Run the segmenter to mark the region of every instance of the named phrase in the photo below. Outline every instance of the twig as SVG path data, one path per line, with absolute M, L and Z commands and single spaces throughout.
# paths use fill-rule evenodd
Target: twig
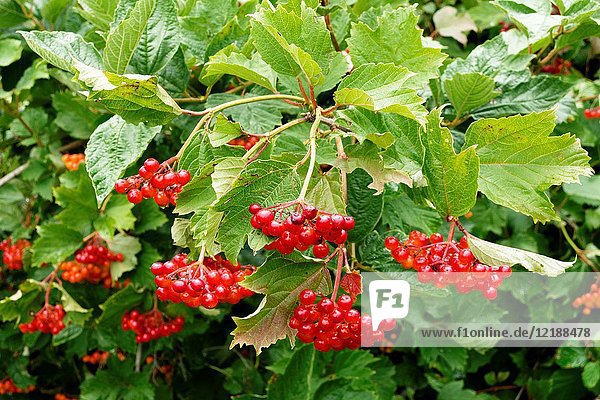
M 135 363 L 135 372 L 141 372 L 142 351 L 142 343 L 139 343 L 137 347 Z
M 305 196 L 313 173 L 316 160 L 316 139 L 319 126 L 321 119 L 321 110 L 318 106 L 315 111 L 315 118 L 310 131 L 310 161 L 306 177 L 305 178 L 303 186 L 300 193 L 298 197 L 298 201 L 304 201 Z
M 84 140 L 76 140 L 74 141 L 69 143 L 58 148 L 58 151 L 62 153 L 66 152 L 73 149 L 78 148 L 83 145 L 87 142 Z
M 347 205 L 348 201 L 347 184 L 347 175 L 345 169 L 340 169 L 341 181 L 341 189 L 344 203 Z M 340 136 L 336 136 L 337 155 L 338 159 L 343 160 L 347 160 L 347 156 L 344 149 L 342 139 Z
M 333 291 L 332 293 L 331 300 L 336 304 L 337 296 L 340 284 L 342 271 L 344 264 L 344 245 L 340 245 L 337 250 L 338 255 L 338 259 L 336 272 Z
M 567 242 L 572 248 L 580 259 L 583 262 L 589 266 L 595 271 L 598 272 L 598 270 L 595 265 L 586 255 L 585 250 L 580 249 L 570 236 L 566 229 L 565 224 L 562 220 L 558 225 L 565 238 Z
M 0 179 L 0 187 L 19 175 L 28 167 L 28 163 L 26 161 L 26 163 L 16 168 L 12 171 Z
M 333 130 L 338 130 L 343 132 L 348 133 L 352 132 L 352 130 L 348 128 L 338 125 L 334 119 L 326 118 L 321 118 L 321 122 L 322 122 L 327 125 Z

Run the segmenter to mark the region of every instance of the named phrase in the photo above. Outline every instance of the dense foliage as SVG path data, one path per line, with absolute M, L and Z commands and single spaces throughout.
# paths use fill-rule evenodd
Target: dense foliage
M 516 349 L 421 348 L 357 350 L 360 325 L 371 321 L 359 313 L 360 271 L 413 269 L 425 286 L 432 271 L 472 271 L 495 275 L 475 296 L 492 318 L 501 311 L 492 305 L 503 278 L 518 270 L 547 275 L 597 270 L 600 180 L 594 176 L 600 142 L 599 0 L 424 0 L 414 4 L 401 0 L 291 0 L 285 1 L 187 0 L 0 0 L 0 248 L 3 258 L 0 280 L 0 396 L 66 399 L 266 398 L 271 399 L 585 399 L 600 394 L 600 354 L 596 348 Z M 535 288 L 518 300 L 532 314 L 552 315 L 552 304 L 533 301 L 544 288 Z M 573 313 L 591 314 L 599 288 L 574 303 Z M 394 324 L 387 320 L 368 340 L 375 344 Z M 552 295 L 556 301 L 573 301 L 567 287 Z M 463 281 L 455 289 L 466 293 L 473 288 Z M 447 289 L 440 295 L 461 296 Z

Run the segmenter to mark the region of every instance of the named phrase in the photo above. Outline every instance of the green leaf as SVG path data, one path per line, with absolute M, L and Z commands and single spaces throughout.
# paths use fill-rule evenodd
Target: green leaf
M 236 138 L 242 135 L 242 130 L 240 124 L 229 121 L 223 114 L 218 114 L 216 120 L 215 125 L 209 133 L 209 140 L 212 146 L 217 147 L 221 146 L 227 143 L 231 140 Z
M 267 347 L 279 340 L 287 337 L 293 345 L 294 341 L 294 333 L 288 325 L 289 320 L 297 303 L 299 294 L 302 290 L 309 288 L 318 292 L 327 293 L 331 292 L 331 281 L 329 272 L 321 264 L 303 259 L 300 255 L 294 254 L 287 256 L 273 256 L 253 274 L 244 280 L 243 285 L 254 292 L 266 295 L 257 310 L 249 316 L 242 318 L 233 317 L 237 327 L 232 333 L 234 337 L 229 348 L 239 345 L 250 345 L 255 347 L 257 353 L 261 353 L 262 348 Z
M 220 224 L 224 215 L 223 212 L 217 212 L 210 208 L 195 221 L 196 217 L 191 219 L 189 229 L 191 230 L 192 236 L 195 242 L 195 249 L 205 245 L 206 252 L 209 254 L 217 254 L 221 252 L 221 248 L 216 241 L 219 230 Z
M 69 133 L 71 137 L 78 139 L 88 139 L 90 135 L 96 128 L 100 119 L 96 111 L 90 108 L 90 103 L 85 101 L 82 96 L 69 92 L 60 92 L 52 95 L 52 107 L 56 110 L 57 115 L 53 122 L 63 130 Z
M 126 18 L 121 21 L 109 34 L 106 39 L 106 45 L 103 52 L 102 58 L 104 65 L 110 72 L 118 74 L 124 74 L 133 57 L 134 53 L 146 30 L 147 25 L 156 5 L 157 0 L 139 0 L 132 8 Z
M 315 179 L 314 175 L 310 182 L 306 195 L 306 201 L 321 210 L 331 213 L 345 214 L 346 205 L 344 203 L 341 185 L 341 178 L 338 170 L 332 170 L 325 174 L 319 174 Z
M 19 285 L 19 289 L 15 293 L 10 296 L 5 298 L 0 301 L 0 320 L 4 322 L 15 320 L 19 322 L 22 320 L 29 320 L 29 312 L 39 295 L 43 292 L 44 288 L 39 282 L 31 279 L 28 279 Z
M 57 334 L 58 335 L 53 335 L 52 340 L 52 346 L 58 346 L 65 343 L 75 339 L 80 336 L 83 332 L 83 328 L 81 325 L 77 325 L 73 324 L 68 326 Z
M 106 31 L 110 28 L 110 24 L 113 20 L 114 14 L 120 0 L 76 0 L 79 6 L 76 10 L 80 14 L 88 21 L 92 23 L 102 31 Z
M 518 264 L 522 265 L 529 271 L 552 277 L 559 275 L 574 264 L 574 262 L 564 262 L 531 252 L 489 242 L 478 238 L 470 234 L 467 238 L 469 247 L 477 259 L 486 264 L 494 266 L 504 265 L 508 265 L 512 266 Z
M 572 200 L 578 203 L 584 204 L 588 204 L 596 206 L 600 206 L 600 175 L 596 175 L 592 177 L 580 177 L 580 184 L 563 184 L 563 189 L 565 193 L 569 195 Z
M 115 116 L 99 126 L 92 134 L 86 149 L 86 165 L 94 187 L 99 205 L 114 188 L 114 184 L 128 166 L 138 159 L 151 141 L 161 128 L 157 127 L 149 128 L 142 124 L 135 125 L 128 123 L 119 116 Z
M 275 10 L 264 4 L 259 11 L 252 15 L 251 26 L 251 35 L 255 46 L 264 61 L 270 65 L 277 73 L 293 78 L 301 78 L 315 86 L 325 84 L 327 80 L 333 79 L 335 85 L 341 76 L 336 67 L 345 62 L 336 55 L 324 19 L 316 14 L 315 10 L 302 3 L 296 10 L 288 10 L 284 5 L 278 5 Z
M 14 26 L 18 25 L 28 20 L 19 4 L 16 0 L 0 0 L 0 12 L 2 16 L 0 19 L 0 28 L 10 28 Z
M 76 62 L 74 67 L 77 71 L 76 77 L 79 81 L 90 89 L 88 100 L 98 101 L 111 111 L 121 116 L 127 121 L 133 123 L 145 122 L 154 125 L 165 124 L 181 113 L 181 109 L 162 87 L 158 85 L 156 77 L 140 75 L 126 75 L 122 76 L 92 68 L 80 63 Z
M 89 375 L 81 385 L 81 400 L 152 400 L 156 398 L 155 393 L 155 387 L 149 382 L 149 372 L 135 372 L 133 361 L 120 362 L 115 357 L 111 357 L 108 363 L 108 368 L 99 371 L 94 375 Z
M 55 223 L 51 223 L 39 226 L 38 225 L 37 230 L 39 237 L 34 243 L 32 247 L 32 265 L 40 266 L 45 263 L 51 265 L 57 265 L 71 255 L 82 245 L 83 235 L 76 231 L 71 229 L 64 225 Z
M 215 164 L 213 172 L 211 176 L 212 182 L 212 186 L 217 198 L 220 198 L 228 192 L 236 182 L 237 179 L 244 169 L 246 164 L 244 160 L 237 158 L 229 157 L 231 158 L 226 158 Z
M 525 0 L 497 0 L 492 3 L 506 11 L 511 20 L 525 33 L 528 39 L 528 43 L 532 46 L 532 51 L 536 51 L 542 46 L 541 41 L 547 39 L 553 28 L 560 26 L 565 17 L 561 15 L 551 15 L 552 7 L 550 2 L 541 1 L 533 2 Z
M 516 71 L 523 71 L 527 66 L 533 55 L 527 54 L 515 54 L 509 50 L 509 46 L 502 35 L 499 35 L 478 46 L 464 59 L 458 58 L 448 65 L 442 76 L 443 80 L 448 80 L 453 78 L 457 74 L 479 73 L 492 78 L 497 82 L 501 80 L 503 76 L 510 75 Z
M 406 172 L 387 166 L 384 162 L 384 158 L 377 147 L 371 142 L 365 141 L 364 143 L 345 146 L 346 159 L 338 159 L 334 149 L 330 155 L 322 153 L 318 156 L 324 157 L 322 161 L 327 164 L 332 165 L 347 173 L 351 173 L 359 167 L 369 173 L 374 180 L 368 187 L 374 189 L 377 194 L 383 192 L 385 184 L 391 182 L 400 183 L 404 183 L 410 186 L 412 184 L 412 180 Z
M 583 369 L 582 375 L 582 379 L 583 383 L 586 388 L 591 389 L 597 385 L 600 380 L 600 362 L 596 361 L 587 363 Z
M 211 174 L 214 172 L 212 166 L 203 169 L 201 174 L 194 176 L 189 183 L 185 185 L 181 193 L 179 193 L 177 200 L 177 204 L 174 212 L 178 214 L 183 215 L 206 208 L 215 201 L 217 197 L 212 185 Z
M 110 268 L 112 280 L 117 280 L 124 273 L 135 269 L 137 265 L 137 261 L 136 254 L 140 252 L 142 248 L 140 241 L 138 238 L 122 233 L 120 233 L 111 240 L 107 240 L 107 248 L 114 253 L 122 253 L 125 259 L 121 262 L 113 262 Z M 148 266 L 141 265 L 140 268 L 147 268 Z
M 292 165 L 282 162 L 257 160 L 246 167 L 234 184 L 232 189 L 217 202 L 214 210 L 224 212 L 223 220 L 219 229 L 217 240 L 221 245 L 227 259 L 235 260 L 243 246 L 247 236 L 253 229 L 249 222 L 251 215 L 247 207 L 254 202 L 263 205 L 277 204 L 295 199 L 299 193 L 300 187 L 299 177 L 293 169 Z
M 456 111 L 456 116 L 459 117 L 468 112 L 487 103 L 497 95 L 494 91 L 495 84 L 493 79 L 480 73 L 470 73 L 468 74 L 455 74 L 452 79 L 449 79 L 443 82 L 445 91 L 449 99 Z
M 42 79 L 48 79 L 49 75 L 46 63 L 42 60 L 39 59 L 34 61 L 30 67 L 26 69 L 22 76 L 17 83 L 15 89 L 15 93 L 19 94 L 23 91 L 31 89 L 35 84 L 37 80 Z
M 20 40 L 12 39 L 2 39 L 0 42 L 0 67 L 7 66 L 20 59 L 22 50 L 22 45 Z
M 572 84 L 563 80 L 559 77 L 546 75 L 539 75 L 530 78 L 526 81 L 515 84 L 510 83 L 501 87 L 503 93 L 495 98 L 493 102 L 473 110 L 472 115 L 476 118 L 493 117 L 497 117 L 516 114 L 525 114 L 544 111 L 554 107 L 567 93 L 571 88 Z
M 442 110 L 436 109 L 431 112 L 428 117 L 427 131 L 424 137 L 426 145 L 424 172 L 428 182 L 427 192 L 428 196 L 442 216 L 461 216 L 465 214 L 475 205 L 477 192 L 477 178 L 479 171 L 479 160 L 474 147 L 470 147 L 456 154 L 453 147 L 453 138 L 449 130 L 440 126 L 441 119 L 440 114 Z
M 77 34 L 71 32 L 53 31 L 18 31 L 23 37 L 31 49 L 50 64 L 69 72 L 74 72 L 73 66 L 76 61 L 92 68 L 102 69 L 102 59 L 93 44 L 85 42 L 82 37 Z
M 556 364 L 563 368 L 579 368 L 583 367 L 587 363 L 588 359 L 585 348 L 581 347 L 565 346 L 561 346 L 557 351 L 555 356 L 555 360 Z
M 43 6 L 41 12 L 43 18 L 52 24 L 55 24 L 59 17 L 68 10 L 70 10 L 72 1 L 70 0 L 48 0 Z
M 135 73 L 147 75 L 155 74 L 168 64 L 178 50 L 180 42 L 179 25 L 177 18 L 177 11 L 173 0 L 162 0 L 156 1 L 156 5 L 142 31 L 142 35 L 130 61 L 130 66 Z M 131 10 L 130 19 L 134 14 L 135 8 Z
M 395 114 L 379 113 L 357 108 L 351 108 L 340 113 L 349 123 L 353 133 L 360 141 L 367 139 L 377 144 L 387 140 L 382 137 L 390 136 L 393 142 L 391 146 L 380 146 L 389 148 L 383 154 L 385 165 L 406 172 L 417 186 L 425 185 L 422 169 L 424 156 L 424 149 L 421 138 L 423 128 L 416 120 Z
M 180 47 L 168 64 L 162 69 L 158 73 L 159 84 L 172 96 L 183 96 L 187 88 L 190 78 L 190 71 L 187 67 L 182 49 Z
M 355 218 L 355 228 L 348 232 L 350 242 L 360 242 L 370 233 L 374 230 L 381 216 L 384 204 L 383 195 L 375 195 L 376 191 L 368 187 L 372 181 L 371 176 L 362 169 L 358 169 L 347 176 L 347 194 L 348 198 L 347 213 Z
M 535 220 L 545 222 L 558 219 L 552 204 L 544 191 L 556 184 L 578 182 L 580 175 L 589 175 L 594 174 L 588 163 L 589 158 L 577 139 L 573 135 L 549 136 L 554 128 L 554 112 L 550 110 L 544 112 L 498 119 L 485 119 L 475 122 L 467 129 L 464 147 L 477 146 L 477 153 L 480 159 L 479 190 L 494 202 L 530 216 Z
M 79 169 L 68 173 L 70 181 L 63 177 L 61 186 L 54 189 L 55 202 L 64 209 L 55 218 L 72 229 L 78 230 L 84 234 L 91 231 L 92 223 L 99 215 L 94 190 L 90 180 L 84 168 Z
M 300 348 L 294 352 L 290 360 L 284 373 L 279 376 L 269 384 L 267 392 L 267 399 L 274 400 L 280 399 L 295 400 L 300 400 L 313 399 L 314 393 L 318 388 L 320 384 L 320 377 L 325 366 L 325 361 L 317 350 L 311 345 Z
M 422 121 L 428 111 L 421 105 L 425 100 L 418 96 L 416 90 L 406 86 L 407 80 L 415 75 L 406 68 L 388 64 L 364 64 L 354 70 L 351 75 L 343 79 L 334 95 L 335 100 L 338 105 L 352 105 L 365 108 L 372 111 L 378 111 L 391 112 Z
M 51 284 L 53 288 L 58 290 L 61 294 L 61 303 L 64 309 L 68 313 L 78 313 L 85 314 L 89 312 L 90 310 L 84 308 L 76 302 L 70 294 L 66 290 L 61 284 L 55 282 Z
M 410 84 L 414 87 L 420 87 L 430 79 L 437 76 L 437 71 L 446 57 L 439 48 L 427 47 L 422 40 L 422 30 L 417 27 L 418 17 L 415 12 L 415 6 L 394 9 L 387 7 L 371 26 L 363 22 L 352 23 L 351 34 L 347 40 L 352 60 L 356 67 L 369 63 L 391 63 L 405 67 L 416 75 L 409 80 Z
M 393 230 L 398 230 L 408 234 L 412 229 L 417 229 L 429 235 L 438 231 L 441 225 L 442 221 L 437 212 L 431 208 L 418 205 L 405 193 L 401 190 L 393 192 L 389 190 L 385 192 L 385 198 L 382 216 L 382 222 Z
M 148 231 L 154 230 L 164 225 L 169 221 L 156 203 L 148 201 L 149 202 L 142 202 L 141 204 L 134 208 L 134 212 L 138 220 L 135 227 L 135 233 L 138 234 L 144 233 Z
M 258 53 L 253 54 L 252 58 L 248 58 L 243 54 L 234 52 L 229 54 L 218 53 L 210 58 L 203 71 L 203 77 L 218 76 L 225 74 L 233 75 L 247 81 L 253 82 L 274 92 L 276 91 L 276 87 L 277 75 L 270 65 L 264 62 Z
M 104 213 L 104 216 L 111 220 L 111 227 L 120 231 L 127 231 L 133 229 L 135 225 L 136 219 L 132 212 L 134 205 L 128 201 L 126 196 L 121 196 L 117 195 L 111 197 L 107 202 Z

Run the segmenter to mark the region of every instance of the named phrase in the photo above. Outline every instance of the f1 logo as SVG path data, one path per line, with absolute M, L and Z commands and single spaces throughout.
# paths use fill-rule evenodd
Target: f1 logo
M 402 319 L 408 316 L 410 296 L 410 284 L 404 280 L 376 280 L 369 283 L 369 297 L 371 308 L 371 314 L 373 330 L 377 330 L 381 321 L 385 319 Z

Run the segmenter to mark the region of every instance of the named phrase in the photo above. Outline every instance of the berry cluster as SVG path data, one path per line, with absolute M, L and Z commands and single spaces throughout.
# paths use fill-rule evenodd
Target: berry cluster
M 56 335 L 66 327 L 62 319 L 65 317 L 65 312 L 63 308 L 60 304 L 54 306 L 46 303 L 35 315 L 33 320 L 28 323 L 23 323 L 19 325 L 19 328 L 22 333 L 33 333 L 37 331 L 48 334 Z
M 36 389 L 35 385 L 30 385 L 25 388 L 20 388 L 16 386 L 14 382 L 11 378 L 7 377 L 0 381 L 0 395 L 22 394 L 31 392 Z
M 227 143 L 230 145 L 239 146 L 243 146 L 246 151 L 250 149 L 259 141 L 259 137 L 257 136 L 246 135 L 231 140 Z
M 81 360 L 85 363 L 92 364 L 92 365 L 105 364 L 107 360 L 110 355 L 110 353 L 103 351 L 94 351 L 93 353 L 84 355 Z
M 570 74 L 570 70 L 572 66 L 571 61 L 567 60 L 558 57 L 554 59 L 553 64 L 545 65 L 541 68 L 541 72 L 557 75 L 563 74 L 567 75 Z
M 139 168 L 138 175 L 131 176 L 127 178 L 117 180 L 115 184 L 115 189 L 118 193 L 123 194 L 127 193 L 127 197 L 128 201 L 134 204 L 139 204 L 145 198 L 153 198 L 156 204 L 162 207 L 172 204 L 175 205 L 178 194 L 181 192 L 183 186 L 189 182 L 191 178 L 190 173 L 186 170 L 173 171 L 168 161 L 161 164 L 154 158 L 149 158 L 144 162 L 143 166 Z
M 597 107 L 584 110 L 584 117 L 587 119 L 596 119 L 600 118 L 600 106 Z
M 293 317 L 289 320 L 289 327 L 297 331 L 295 336 L 304 343 L 314 343 L 315 349 L 324 352 L 332 350 L 355 349 L 359 348 L 361 344 L 361 325 L 366 325 L 365 329 L 369 328 L 365 333 L 370 345 L 382 340 L 385 332 L 394 328 L 395 320 L 386 320 L 381 323 L 377 331 L 373 332 L 370 316 L 362 316 L 358 310 L 352 308 L 353 300 L 348 294 L 342 294 L 335 302 L 324 296 L 318 299 L 316 293 L 308 288 L 300 293 L 299 300 L 300 304 L 295 308 Z
M 19 239 L 13 245 L 11 237 L 4 240 L 5 241 L 0 242 L 0 250 L 3 251 L 3 262 L 9 270 L 18 270 L 22 269 L 23 265 L 23 250 L 31 246 L 31 244 L 28 240 L 24 239 Z
M 162 301 L 182 302 L 187 305 L 195 308 L 201 306 L 211 309 L 216 307 L 220 303 L 236 304 L 243 298 L 250 296 L 254 293 L 238 284 L 254 272 L 255 268 L 251 266 L 242 266 L 238 263 L 234 264 L 218 255 L 213 258 L 205 258 L 202 263 L 189 263 L 185 254 L 178 254 L 169 261 L 152 263 L 151 270 L 155 277 L 155 282 L 157 286 L 157 296 Z
M 86 245 L 83 249 L 78 250 L 75 254 L 75 260 L 80 263 L 86 264 L 88 263 L 95 264 L 99 266 L 110 266 L 114 262 L 122 262 L 124 258 L 122 253 L 112 253 L 106 246 L 91 243 Z
M 392 257 L 406 269 L 415 269 L 418 273 L 418 278 L 422 283 L 430 282 L 439 287 L 444 287 L 448 285 L 455 285 L 458 292 L 466 293 L 474 290 L 481 291 L 486 298 L 490 300 L 496 298 L 498 288 L 504 278 L 509 277 L 512 272 L 510 266 L 505 265 L 497 267 L 488 266 L 478 261 L 469 249 L 466 237 L 461 238 L 460 242 L 445 242 L 441 234 L 435 233 L 430 236 L 418 231 L 412 231 L 406 241 L 402 244 L 394 235 L 385 239 L 385 247 L 391 251 Z M 461 272 L 465 274 L 451 274 L 454 272 Z
M 330 252 L 328 241 L 339 245 L 345 243 L 348 237 L 348 231 L 354 228 L 355 222 L 353 216 L 344 216 L 337 214 L 331 214 L 321 211 L 310 205 L 303 205 L 295 211 L 290 213 L 285 213 L 285 206 L 264 208 L 257 204 L 252 204 L 249 208 L 250 213 L 253 214 L 250 223 L 256 229 L 260 229 L 265 235 L 278 238 L 264 248 L 270 250 L 276 249 L 282 254 L 291 254 L 296 248 L 300 251 L 307 251 L 312 245 L 312 254 L 317 258 L 326 258 Z
M 593 309 L 600 308 L 600 288 L 598 284 L 592 284 L 589 292 L 582 295 L 575 299 L 572 304 L 574 308 L 578 308 L 583 306 L 582 314 L 586 315 L 590 315 Z
M 72 283 L 76 283 L 84 281 L 94 284 L 102 283 L 105 288 L 111 288 L 113 284 L 110 273 L 110 267 L 105 267 L 94 264 L 83 264 L 76 261 L 68 261 L 60 264 L 60 269 L 62 272 L 62 279 Z
M 62 156 L 62 160 L 67 170 L 72 171 L 76 170 L 79 168 L 79 164 L 85 162 L 85 155 L 82 153 L 79 153 L 75 154 L 65 154 Z
M 143 314 L 136 310 L 124 314 L 122 318 L 122 330 L 131 330 L 136 334 L 136 343 L 145 343 L 157 339 L 170 336 L 181 331 L 184 324 L 184 318 L 180 316 L 173 319 L 166 317 L 162 312 L 155 310 Z

